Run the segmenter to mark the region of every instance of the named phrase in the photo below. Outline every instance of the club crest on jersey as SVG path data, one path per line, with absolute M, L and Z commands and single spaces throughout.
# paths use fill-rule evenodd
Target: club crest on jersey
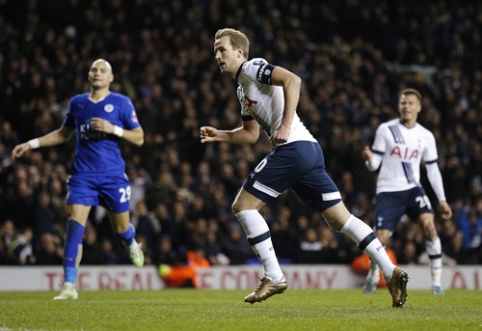
M 112 104 L 108 104 L 104 106 L 104 111 L 108 113 L 110 113 L 114 110 L 114 106 Z

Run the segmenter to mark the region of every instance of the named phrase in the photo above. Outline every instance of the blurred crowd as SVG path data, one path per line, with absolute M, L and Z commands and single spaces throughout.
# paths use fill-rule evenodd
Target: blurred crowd
M 240 125 L 240 107 L 235 94 L 236 85 L 231 77 L 221 75 L 213 54 L 213 35 L 219 28 L 232 27 L 244 31 L 251 40 L 250 57 L 263 57 L 294 72 L 304 80 L 298 113 L 323 147 L 328 171 L 339 187 L 350 211 L 369 224 L 373 221 L 376 174 L 366 170 L 361 154 L 364 147 L 372 143 L 377 125 L 397 116 L 398 91 L 406 87 L 416 88 L 423 93 L 423 107 L 420 122 L 434 133 L 438 146 L 440 168 L 443 176 L 447 198 L 454 211 L 453 220 L 435 219 L 447 264 L 482 264 L 482 3 L 464 0 L 418 1 L 358 0 L 277 0 L 178 0 L 1 0 L 0 5 L 0 264 L 60 265 L 62 261 L 64 230 L 67 219 L 65 208 L 66 183 L 75 143 L 32 151 L 24 158 L 13 161 L 9 155 L 15 145 L 56 129 L 62 124 L 69 98 L 89 90 L 87 75 L 91 62 L 102 57 L 111 63 L 115 77 L 112 90 L 127 94 L 133 101 L 145 133 L 145 143 L 140 149 L 123 142 L 121 146 L 127 166 L 126 172 L 132 184 L 131 215 L 148 264 L 178 265 L 185 262 L 187 250 L 201 250 L 212 265 L 257 263 L 241 227 L 231 211 L 231 203 L 247 175 L 272 148 L 264 135 L 255 145 L 199 144 L 199 126 L 206 125 L 229 129 Z M 348 264 L 361 253 L 350 240 L 328 228 L 319 213 L 302 204 L 292 192 L 288 190 L 276 202 L 260 210 L 270 227 L 274 246 L 282 263 L 329 264 Z M 120 241 L 114 235 L 103 208 L 93 208 L 83 239 L 83 264 L 111 264 L 130 263 Z M 400 264 L 428 264 L 422 231 L 412 221 L 401 222 L 390 243 Z M 422 170 L 422 181 L 435 209 L 437 201 Z

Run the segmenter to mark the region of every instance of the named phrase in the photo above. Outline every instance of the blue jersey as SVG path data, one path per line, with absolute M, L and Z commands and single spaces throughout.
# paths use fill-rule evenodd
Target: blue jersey
M 125 129 L 130 130 L 140 127 L 132 101 L 128 97 L 118 93 L 111 92 L 106 98 L 101 101 L 94 103 L 89 97 L 89 93 L 81 94 L 74 97 L 70 100 L 66 116 L 62 125 L 76 130 L 76 149 L 71 171 L 74 174 L 100 175 L 105 174 L 123 174 L 125 171 L 125 164 L 118 145 L 120 138 L 114 135 L 96 131 L 91 129 L 91 119 L 95 117 L 101 118 L 106 120 L 113 124 Z

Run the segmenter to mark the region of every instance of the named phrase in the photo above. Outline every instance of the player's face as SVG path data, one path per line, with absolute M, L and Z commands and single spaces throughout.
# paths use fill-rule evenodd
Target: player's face
M 111 66 L 107 62 L 102 60 L 98 60 L 93 63 L 90 69 L 88 77 L 92 87 L 96 89 L 107 88 L 113 80 L 113 76 Z
M 421 105 L 419 100 L 416 95 L 412 94 L 409 94 L 400 96 L 399 105 L 399 111 L 401 120 L 403 124 L 410 126 L 414 124 L 417 120 L 418 115 L 421 110 Z
M 226 73 L 228 74 L 235 75 L 239 66 L 236 60 L 240 58 L 240 54 L 239 50 L 235 50 L 231 44 L 229 35 L 215 40 L 214 46 L 214 50 L 216 61 L 217 61 L 222 73 Z

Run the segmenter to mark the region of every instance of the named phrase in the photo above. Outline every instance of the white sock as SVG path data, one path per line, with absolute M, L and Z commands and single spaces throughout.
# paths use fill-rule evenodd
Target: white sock
M 275 251 L 272 244 L 269 228 L 265 220 L 257 210 L 243 210 L 235 215 L 242 225 L 253 250 L 262 264 L 264 269 L 264 276 L 272 280 L 280 280 L 283 276 Z
M 441 286 L 442 262 L 442 253 L 441 242 L 438 236 L 435 242 L 426 241 L 426 250 L 428 254 L 432 280 L 432 286 Z
M 360 248 L 363 252 L 369 256 L 371 260 L 375 262 L 380 268 L 384 277 L 386 282 L 389 282 L 396 266 L 392 263 L 383 246 L 370 227 L 364 222 L 352 215 L 348 219 L 340 231 L 350 237 Z

